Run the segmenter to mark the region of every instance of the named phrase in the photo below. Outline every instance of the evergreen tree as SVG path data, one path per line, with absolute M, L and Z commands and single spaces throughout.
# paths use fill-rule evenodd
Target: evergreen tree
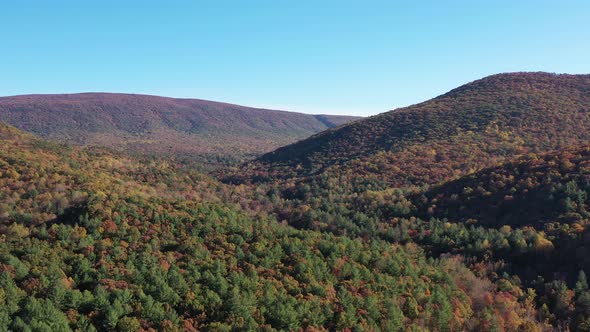
M 586 275 L 584 271 L 580 270 L 579 272 L 577 281 L 574 288 L 577 295 L 579 295 L 588 290 L 588 283 Z

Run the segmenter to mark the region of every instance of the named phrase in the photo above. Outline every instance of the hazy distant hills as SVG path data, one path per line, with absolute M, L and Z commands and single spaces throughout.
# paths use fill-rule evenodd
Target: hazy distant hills
M 179 99 L 145 95 L 101 93 L 81 93 L 83 94 L 27 95 L 0 98 L 0 120 L 44 138 L 84 145 L 98 145 L 119 148 L 127 151 L 140 152 L 227 155 L 239 156 L 260 154 L 307 137 L 311 135 L 356 119 L 358 117 L 303 114 L 299 113 L 253 108 L 224 103 L 193 99 Z
M 510 158 L 527 153 L 547 151 L 578 143 L 590 142 L 590 75 L 561 75 L 546 73 L 510 73 L 490 76 L 465 85 L 426 102 L 388 112 L 320 133 L 307 139 L 279 149 L 263 156 L 251 166 L 251 173 L 258 179 L 299 177 L 329 172 L 345 179 L 362 176 L 366 182 L 383 181 L 391 185 L 418 185 L 428 183 L 432 184 L 496 164 Z

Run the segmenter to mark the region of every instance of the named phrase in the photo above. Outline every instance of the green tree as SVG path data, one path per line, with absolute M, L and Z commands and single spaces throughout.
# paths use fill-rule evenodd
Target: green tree
M 588 283 L 586 275 L 584 271 L 580 270 L 579 272 L 577 281 L 574 288 L 577 295 L 581 294 L 584 292 L 588 290 Z
M 22 318 L 22 322 L 32 331 L 46 332 L 64 332 L 71 331 L 67 318 L 61 311 L 56 308 L 50 300 L 46 299 L 38 299 L 31 297 L 26 300 L 21 314 L 18 315 Z

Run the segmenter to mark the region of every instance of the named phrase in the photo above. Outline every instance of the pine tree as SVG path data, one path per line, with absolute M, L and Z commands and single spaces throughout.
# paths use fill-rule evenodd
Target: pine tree
M 588 289 L 588 283 L 586 275 L 584 271 L 580 270 L 577 281 L 575 285 L 575 292 L 578 296 L 583 292 L 587 291 Z

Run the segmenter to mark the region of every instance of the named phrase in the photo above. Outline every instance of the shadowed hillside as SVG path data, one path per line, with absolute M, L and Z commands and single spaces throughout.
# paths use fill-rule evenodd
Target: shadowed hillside
M 56 95 L 28 95 L 0 98 L 0 120 L 44 138 L 84 145 L 98 145 L 118 148 L 132 152 L 152 152 L 164 154 L 198 154 L 243 156 L 256 155 L 307 137 L 320 131 L 340 125 L 357 118 L 344 116 L 315 115 L 260 109 L 216 102 L 193 99 L 177 99 L 143 95 L 95 93 Z
M 503 225 L 522 226 L 530 225 L 542 227 L 543 223 L 552 222 L 572 223 L 589 219 L 588 193 L 590 189 L 590 147 L 586 146 L 579 148 L 572 148 L 543 155 L 530 155 L 523 159 L 487 169 L 444 184 L 423 194 L 429 199 L 418 205 L 430 212 L 425 215 L 460 221 L 469 221 L 484 225 L 498 227 Z

